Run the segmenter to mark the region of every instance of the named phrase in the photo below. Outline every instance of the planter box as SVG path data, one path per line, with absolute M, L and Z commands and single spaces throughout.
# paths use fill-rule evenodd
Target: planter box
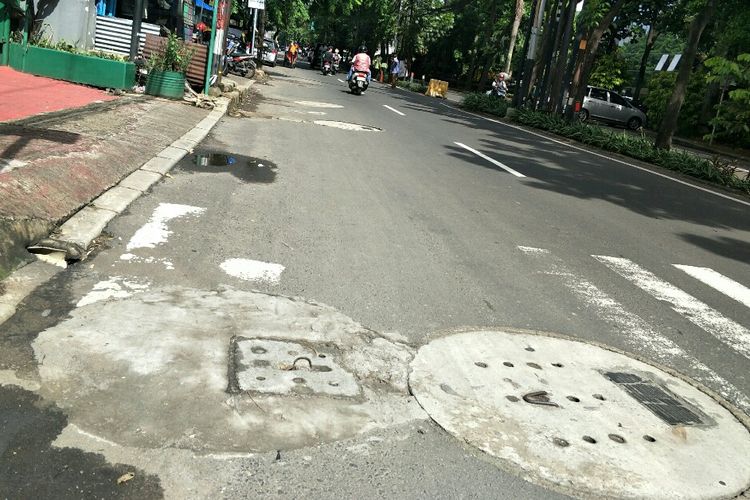
M 151 70 L 148 76 L 145 88 L 146 94 L 174 99 L 182 99 L 184 94 L 185 79 L 185 75 L 179 72 Z
M 17 70 L 41 76 L 104 88 L 130 89 L 133 85 L 135 80 L 135 65 L 130 62 L 123 62 L 33 46 L 24 46 L 10 42 L 10 56 L 9 65 Z

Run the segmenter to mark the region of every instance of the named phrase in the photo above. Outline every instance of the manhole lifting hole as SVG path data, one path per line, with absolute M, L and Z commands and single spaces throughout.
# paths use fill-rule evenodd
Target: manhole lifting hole
M 441 337 L 422 347 L 413 361 L 409 384 L 419 403 L 435 421 L 454 436 L 521 470 L 527 478 L 583 496 L 643 498 L 727 498 L 741 493 L 750 486 L 750 434 L 747 428 L 723 405 L 687 381 L 625 355 L 582 342 L 520 331 L 473 331 Z M 539 368 L 559 365 L 566 367 L 549 375 Z M 480 359 L 488 368 L 476 369 L 475 360 Z M 508 360 L 512 360 L 515 368 L 508 370 Z

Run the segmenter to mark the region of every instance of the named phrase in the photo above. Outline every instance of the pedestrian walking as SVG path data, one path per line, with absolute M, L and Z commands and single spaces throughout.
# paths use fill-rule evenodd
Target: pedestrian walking
M 396 88 L 400 70 L 400 61 L 395 53 L 392 58 L 390 70 L 391 78 L 391 87 Z

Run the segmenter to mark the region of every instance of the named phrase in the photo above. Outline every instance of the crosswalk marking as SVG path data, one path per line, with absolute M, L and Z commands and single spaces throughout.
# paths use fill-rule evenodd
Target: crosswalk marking
M 597 255 L 593 257 L 624 278 L 628 280 L 657 299 L 671 304 L 673 309 L 704 330 L 738 351 L 746 357 L 750 358 L 750 331 L 741 325 L 726 317 L 694 297 L 660 278 L 631 261 L 625 258 Z
M 547 249 L 524 246 L 517 246 L 524 254 L 542 263 L 544 274 L 557 277 L 569 290 L 601 319 L 616 326 L 623 335 L 623 340 L 633 349 L 637 351 L 646 350 L 659 361 L 666 364 L 678 359 L 685 362 L 696 371 L 696 377 L 716 390 L 723 396 L 732 401 L 746 412 L 750 412 L 750 398 L 695 357 L 691 355 L 670 339 L 660 333 L 651 325 L 636 314 L 629 312 L 617 301 L 595 285 L 571 272 L 564 264 Z
M 685 265 L 674 264 L 675 267 L 687 273 L 687 274 L 750 308 L 750 289 L 739 283 L 717 272 L 710 268 Z

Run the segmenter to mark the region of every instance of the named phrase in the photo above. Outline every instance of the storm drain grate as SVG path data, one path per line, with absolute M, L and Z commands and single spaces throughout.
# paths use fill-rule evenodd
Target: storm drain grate
M 632 397 L 669 425 L 699 425 L 704 423 L 700 416 L 688 407 L 688 405 L 666 389 L 631 373 L 613 372 L 607 372 L 603 374 L 607 379 L 620 386 Z

